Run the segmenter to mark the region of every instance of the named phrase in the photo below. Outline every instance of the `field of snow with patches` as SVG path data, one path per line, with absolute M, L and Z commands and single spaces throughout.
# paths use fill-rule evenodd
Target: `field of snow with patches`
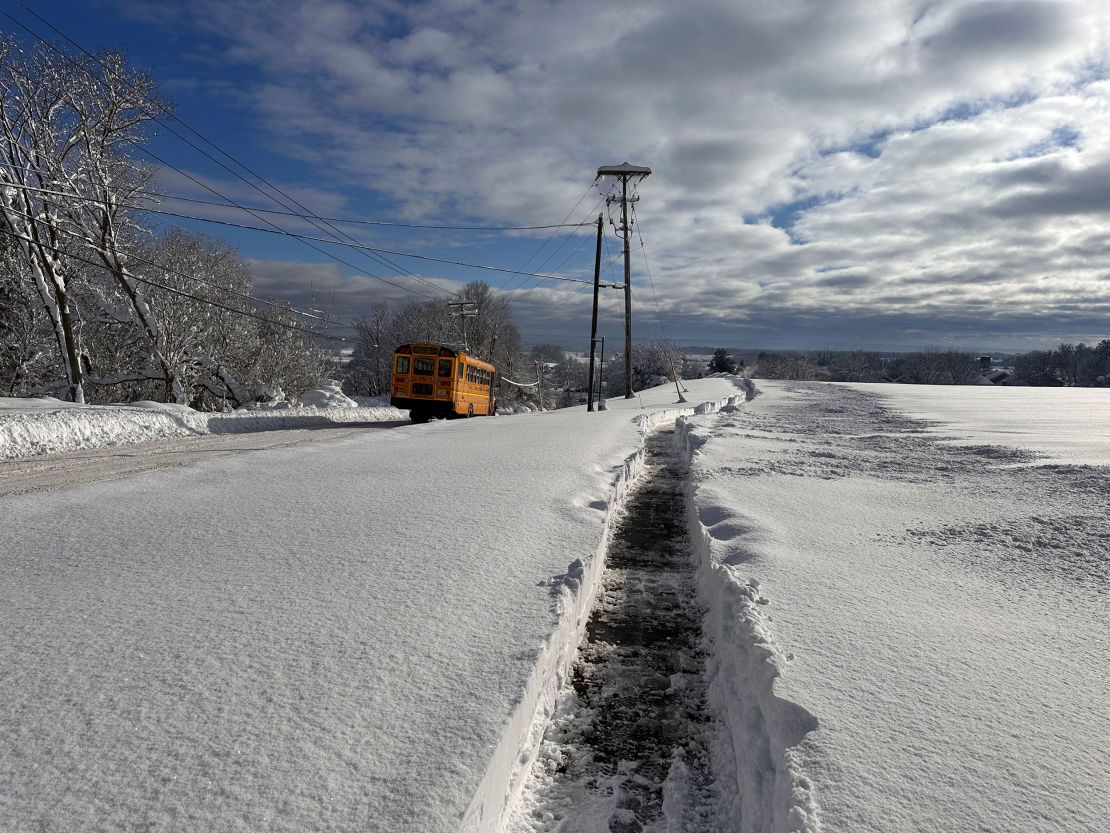
M 758 383 L 762 394 L 748 402 L 737 380 L 688 381 L 690 405 L 677 404 L 674 386 L 653 389 L 604 413 L 562 412 L 402 427 L 292 448 L 263 450 L 0 502 L 0 830 L 553 831 L 1074 831 L 1105 830 L 1105 796 L 1110 790 L 1110 630 L 1104 608 L 1110 587 L 1108 391 Z M 695 710 L 713 781 L 696 784 L 709 816 L 681 812 L 697 767 L 676 748 L 664 788 L 663 814 L 645 821 L 617 805 L 585 827 L 542 794 L 583 735 L 574 722 L 572 666 L 597 594 L 603 614 L 616 603 L 604 558 L 632 510 L 645 433 L 677 424 L 669 473 L 689 511 L 684 534 L 658 527 L 675 552 L 688 549 L 694 570 L 669 582 L 693 595 L 704 633 L 683 656 L 705 658 L 668 681 L 700 692 Z M 597 642 L 583 646 L 583 660 L 620 652 Z M 628 780 L 637 762 L 618 767 Z
M 1110 790 L 1110 533 L 1107 529 L 1110 469 L 1110 395 L 1109 391 L 878 386 L 759 382 L 761 395 L 745 408 L 683 421 L 681 433 L 692 459 L 692 533 L 702 561 L 701 590 L 708 607 L 707 636 L 715 645 L 710 698 L 730 728 L 717 751 L 718 771 L 737 785 L 725 829 L 745 831 L 1091 831 L 1108 829 L 1106 797 Z

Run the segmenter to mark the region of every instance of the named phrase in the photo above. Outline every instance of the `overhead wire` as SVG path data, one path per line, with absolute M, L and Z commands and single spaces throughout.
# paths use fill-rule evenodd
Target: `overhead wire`
M 316 219 L 345 224 L 430 230 L 481 231 L 494 233 L 554 229 L 588 226 L 592 226 L 593 222 L 573 223 L 565 223 L 528 226 L 471 226 L 407 223 L 396 221 L 373 220 L 344 217 L 330 217 L 264 208 L 257 206 L 242 206 L 232 203 L 218 202 L 161 191 L 137 188 L 131 192 L 153 198 L 184 202 L 218 208 L 241 210 L 247 208 L 260 213 L 305 220 Z M 36 169 L 4 162 L 4 167 L 36 173 Z
M 575 298 L 585 287 L 581 287 L 573 293 L 538 315 L 523 322 L 521 326 L 537 323 L 547 318 Z M 609 240 L 607 234 L 603 234 L 603 243 L 608 262 L 601 268 L 608 269 L 613 285 L 620 285 L 613 270 L 613 265 L 621 254 L 609 256 Z M 608 208 L 607 196 L 602 193 L 599 185 L 595 181 L 590 188 L 596 188 L 602 195 L 602 199 L 592 208 L 591 213 L 601 205 L 601 201 L 606 202 L 607 212 L 611 220 L 611 212 Z M 584 237 L 582 241 L 572 254 L 576 254 L 590 237 Z M 567 262 L 568 256 L 555 271 Z
M 185 171 L 168 162 L 144 146 L 132 140 L 127 140 L 138 151 L 179 174 L 233 206 L 242 210 L 276 229 L 280 227 Z M 217 159 L 147 110 L 142 110 L 149 118 L 201 154 L 272 201 L 287 208 L 287 205 Z M 153 105 L 269 187 L 306 211 L 304 206 L 224 151 L 162 105 L 140 95 L 149 105 Z M 428 294 L 394 282 L 302 240 L 311 249 L 362 274 L 407 292 L 431 299 Z M 6 17 L 60 56 L 84 72 L 98 84 L 106 83 L 87 68 L 7 12 L 0 10 L 0 15 Z M 59 29 L 32 10 L 21 0 L 17 0 L 22 7 L 79 50 L 104 68 L 103 62 Z M 440 292 L 457 297 L 458 293 L 439 286 L 408 271 L 409 276 Z M 374 261 L 401 272 L 405 271 L 381 257 Z M 310 223 L 319 230 L 324 231 L 312 218 Z M 371 257 L 369 253 L 363 252 L 364 256 Z
M 559 229 L 555 229 L 543 242 L 528 258 L 520 267 L 521 270 L 525 269 L 546 247 L 549 242 L 557 235 Z M 561 223 L 566 223 L 568 219 L 572 216 L 589 193 L 593 185 L 587 186 L 574 205 L 567 213 Z M 514 280 L 514 278 L 507 278 L 498 289 L 504 291 L 508 288 L 508 284 Z M 516 288 L 510 290 L 506 300 L 516 291 Z
M 643 238 L 639 228 L 639 224 L 634 222 L 640 243 L 640 249 L 644 260 L 646 273 L 648 277 L 653 299 L 660 332 L 664 341 L 668 341 L 662 319 L 661 312 L 655 290 L 649 263 Z M 635 204 L 633 204 L 632 213 L 633 218 L 635 218 Z
M 308 212 L 308 208 L 220 147 L 188 124 L 164 105 L 145 96 L 139 96 L 175 121 L 233 163 L 247 172 L 289 202 Z M 198 152 L 273 202 L 288 208 L 288 203 L 276 198 L 211 155 L 172 127 L 146 111 L 146 115 Z M 16 0 L 25 10 L 104 69 L 108 69 L 100 59 L 32 9 L 22 0 Z M 440 291 L 458 297 L 458 293 L 438 286 L 376 254 L 368 252 L 359 253 L 377 263 L 407 275 Z M 133 142 L 133 146 L 195 182 L 225 200 L 250 213 L 258 219 L 266 220 L 186 173 L 153 155 L 142 146 Z M 86 68 L 58 50 L 27 27 L 19 24 L 24 29 L 87 73 L 95 82 L 104 83 Z M 381 277 L 341 260 L 326 252 L 320 252 L 370 276 L 385 281 Z M 319 231 L 326 231 L 316 221 L 319 217 L 313 212 L 306 220 Z M 353 239 L 330 223 L 324 220 L 325 225 L 335 233 Z M 277 228 L 276 224 L 265 222 Z M 316 246 L 309 247 L 320 251 Z
M 119 203 L 121 207 L 198 222 L 202 222 L 261 233 L 286 236 L 300 240 L 340 246 L 353 249 L 392 255 L 396 257 L 405 257 L 469 268 L 519 275 L 532 278 L 581 283 L 590 283 L 581 279 L 542 273 L 527 272 L 482 264 L 478 264 L 370 246 L 357 241 L 351 242 L 302 234 L 277 227 L 265 228 L 232 221 L 185 214 L 157 208 Z M 3 186 L 84 201 L 104 205 L 104 200 L 72 193 L 39 188 L 19 183 L 5 182 Z
M 303 317 L 329 323 L 332 319 L 312 314 L 308 312 L 279 301 L 266 299 L 228 287 L 220 285 L 186 273 L 153 260 L 130 252 L 127 258 L 135 262 L 148 265 L 185 279 L 255 302 L 282 309 L 294 313 Z M 55 227 L 56 231 L 86 243 L 90 243 L 88 239 L 79 233 L 63 227 Z M 9 207 L 8 212 L 27 219 L 34 221 L 36 217 Z M 67 252 L 61 252 L 72 257 L 77 257 Z M 105 269 L 104 264 L 97 264 L 93 264 Z
M 348 340 L 340 337 L 321 334 L 305 328 L 271 319 L 252 311 L 240 310 L 212 300 L 199 297 L 153 280 L 128 273 L 128 277 L 138 282 L 158 288 L 176 295 L 180 296 L 239 315 L 256 319 L 280 327 L 318 338 L 347 342 Z M 41 246 L 76 261 L 101 269 L 109 268 L 103 264 L 73 253 L 54 245 L 35 240 L 2 227 L 0 227 L 0 233 Z
M 568 257 L 564 259 L 554 271 L 558 271 L 564 265 L 568 262 L 571 257 L 578 252 L 589 239 L 589 235 L 583 235 L 578 246 Z M 524 289 L 531 289 L 536 287 L 534 286 L 528 286 L 529 280 L 526 278 L 522 280 L 520 284 L 508 293 L 505 297 L 506 302 L 518 291 Z M 561 249 L 577 232 L 573 232 L 543 261 L 538 268 L 540 268 L 549 261 L 551 257 Z M 592 215 L 600 205 L 600 203 L 596 203 L 590 210 L 587 216 Z M 580 223 L 579 226 L 594 226 L 594 223 Z M 529 321 L 523 322 L 521 326 L 532 322 L 531 320 Z M 590 189 L 586 189 L 588 194 Z M 590 186 L 592 189 L 593 185 Z
M 282 234 L 298 240 L 319 253 L 360 273 L 399 289 L 428 298 L 427 294 L 384 278 L 316 246 L 310 241 L 333 245 L 345 245 L 440 292 L 459 297 L 459 293 L 443 288 L 395 263 L 385 256 L 406 257 L 470 268 L 490 270 L 524 278 L 558 280 L 587 284 L 587 281 L 525 271 L 524 267 L 539 255 L 560 229 L 569 226 L 566 222 L 596 183 L 588 187 L 561 223 L 541 226 L 497 227 L 457 226 L 426 224 L 408 224 L 385 221 L 356 221 L 322 217 L 224 150 L 160 103 L 140 94 L 139 98 L 180 124 L 199 139 L 283 198 L 278 199 L 220 161 L 147 110 L 146 115 L 198 152 L 270 200 L 288 210 L 283 211 L 245 206 L 172 164 L 138 143 L 131 142 L 139 151 L 194 183 L 224 201 L 219 203 L 172 195 L 166 198 L 224 208 L 236 208 L 271 226 L 272 230 L 151 208 L 137 209 L 200 222 L 208 222 L 262 232 Z M 518 271 L 372 247 L 358 242 L 346 232 L 333 226 L 334 222 L 348 222 L 353 224 L 453 230 L 516 231 L 553 229 L 552 233 Z M 289 232 L 266 219 L 261 213 L 304 220 L 322 232 L 321 221 L 335 234 L 346 238 L 350 243 Z M 107 70 L 102 61 L 21 0 L 16 0 L 22 8 L 78 50 Z M 98 84 L 104 81 L 10 14 L 0 11 L 4 16 L 90 76 Z M 536 269 L 541 269 L 573 236 L 573 231 Z M 288 209 L 290 203 L 302 209 L 303 214 Z M 574 253 L 561 262 L 566 263 Z

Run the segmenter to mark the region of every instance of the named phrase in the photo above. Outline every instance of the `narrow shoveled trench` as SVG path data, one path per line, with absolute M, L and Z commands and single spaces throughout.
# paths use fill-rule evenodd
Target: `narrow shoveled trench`
M 714 727 L 706 708 L 705 666 L 701 630 L 703 611 L 698 603 L 685 520 L 684 487 L 685 466 L 673 450 L 674 431 L 653 433 L 647 440 L 645 470 L 615 527 L 605 573 L 569 685 L 564 689 L 512 829 L 566 833 L 637 833 L 641 831 L 680 831 L 698 833 L 715 829 L 715 792 L 709 757 L 709 740 Z

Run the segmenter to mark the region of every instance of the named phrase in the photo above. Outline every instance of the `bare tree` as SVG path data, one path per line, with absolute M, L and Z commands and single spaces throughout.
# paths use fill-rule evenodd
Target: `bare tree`
M 75 85 L 75 70 L 52 56 L 43 46 L 25 53 L 13 38 L 0 41 L 0 203 L 3 219 L 3 231 L 14 241 L 30 271 L 39 301 L 52 327 L 64 371 L 67 399 L 80 403 L 84 401 L 81 348 L 70 282 L 76 271 L 61 251 L 65 242 L 67 206 L 56 193 L 80 174 L 82 145 L 77 129 L 78 116 L 67 104 L 67 94 Z
M 29 264 L 22 258 L 13 238 L 0 235 L 0 333 L 0 378 L 3 395 L 14 396 L 56 374 L 56 352 L 50 348 L 51 329 L 37 298 L 35 287 L 29 273 Z
M 389 387 L 393 352 L 398 344 L 392 344 L 390 323 L 391 315 L 389 305 L 383 302 L 372 304 L 369 315 L 356 318 L 354 323 L 357 333 L 357 340 L 347 371 L 347 382 L 352 394 L 367 396 L 378 396 L 388 391 Z
M 84 402 L 85 363 L 75 305 L 75 283 L 89 262 L 100 264 L 112 276 L 149 341 L 150 351 L 164 378 L 167 396 L 183 402 L 184 390 L 175 380 L 172 365 L 166 358 L 164 335 L 141 290 L 142 279 L 133 274 L 128 251 L 135 239 L 134 206 L 149 173 L 125 152 L 142 141 L 151 116 L 153 81 L 127 69 L 121 54 L 70 58 L 44 44 L 24 53 L 13 40 L 0 43 L 0 176 L 4 229 L 21 247 L 30 267 L 41 303 L 53 327 L 63 362 L 68 399 Z

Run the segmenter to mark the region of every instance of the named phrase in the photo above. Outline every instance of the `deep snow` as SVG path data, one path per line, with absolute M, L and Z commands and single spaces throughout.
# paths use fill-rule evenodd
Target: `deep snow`
M 1110 790 L 1110 628 L 1104 610 L 1110 587 L 1110 549 L 1104 523 L 1109 484 L 1108 459 L 1105 393 L 1021 390 L 880 387 L 761 382 L 762 396 L 740 407 L 730 381 L 688 382 L 690 402 L 734 400 L 724 409 L 676 407 L 674 387 L 655 389 L 606 413 L 562 412 L 397 428 L 321 445 L 267 451 L 0 503 L 0 828 L 15 830 L 284 830 L 495 831 L 519 800 L 549 717 L 574 738 L 573 715 L 555 708 L 599 580 L 608 531 L 640 462 L 641 431 L 679 420 L 678 446 L 692 462 L 689 531 L 704 622 L 709 708 L 722 723 L 710 745 L 717 781 L 718 828 L 733 831 L 1093 831 L 1105 828 L 1105 796 Z M 677 795 L 683 767 L 674 767 L 663 804 Z
M 519 787 L 588 612 L 610 514 L 637 468 L 642 428 L 675 417 L 673 389 L 661 388 L 599 414 L 574 411 L 403 427 L 321 445 L 259 452 L 65 491 L 3 500 L 0 547 L 0 819 L 12 830 L 348 830 L 417 831 L 494 830 Z M 691 401 L 721 400 L 738 393 L 729 380 L 711 379 L 688 383 Z
M 693 458 L 693 538 L 702 558 L 701 585 L 716 667 L 709 695 L 729 727 L 717 750 L 717 764 L 734 797 L 728 829 L 747 831 L 1044 831 L 1084 833 L 1107 829 L 1106 796 L 1110 791 L 1110 629 L 1105 607 L 1110 589 L 1110 546 L 1105 524 L 1110 472 L 1105 466 L 1063 465 L 1058 459 L 1107 459 L 1107 391 L 1100 391 L 1102 408 L 1077 409 L 1070 391 L 1054 399 L 1037 390 L 973 388 L 914 389 L 759 382 L 763 394 L 743 409 L 685 421 L 681 433 Z M 994 437 L 1006 425 L 1005 445 L 980 445 L 984 424 Z M 888 407 L 888 402 L 938 421 L 931 425 Z M 1003 400 L 1013 412 L 994 412 Z
M 332 381 L 306 393 L 300 406 L 285 402 L 224 413 L 199 412 L 181 405 L 150 402 L 139 402 L 117 405 L 77 405 L 52 398 L 20 398 L 0 397 L 0 460 L 157 441 L 169 438 L 277 430 L 359 422 L 403 421 L 408 419 L 408 412 L 388 406 L 387 399 L 370 406 L 361 406 L 344 395 Z

